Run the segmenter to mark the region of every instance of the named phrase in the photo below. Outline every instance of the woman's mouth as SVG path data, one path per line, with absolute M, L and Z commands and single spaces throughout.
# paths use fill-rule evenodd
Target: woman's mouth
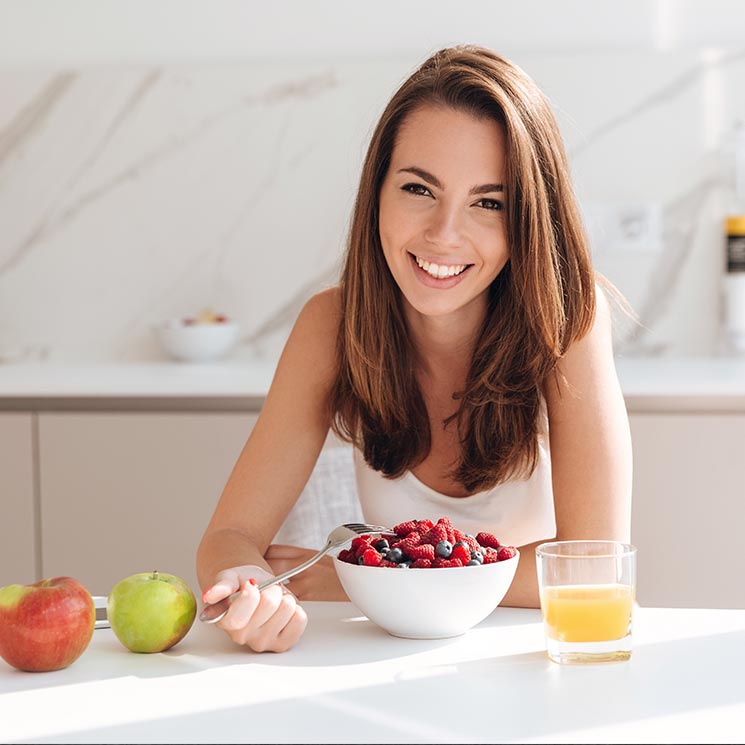
M 433 286 L 445 288 L 458 284 L 473 264 L 438 264 L 427 260 L 413 254 L 409 253 L 417 275 L 428 286 Z

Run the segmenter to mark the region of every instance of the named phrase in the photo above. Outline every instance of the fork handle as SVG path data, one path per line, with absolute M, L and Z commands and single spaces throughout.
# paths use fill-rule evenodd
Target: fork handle
M 303 563 L 281 574 L 266 580 L 258 585 L 258 590 L 261 591 L 271 586 L 290 578 L 303 571 L 314 564 L 324 556 L 333 546 L 332 542 L 327 542 L 323 548 Z M 212 624 L 216 623 L 226 615 L 233 601 L 239 597 L 242 591 L 238 590 L 229 596 L 221 600 L 216 603 L 207 605 L 199 616 L 200 621 L 208 624 Z
M 303 563 L 281 574 L 269 579 L 258 585 L 259 591 L 290 578 L 310 567 L 323 557 L 333 546 L 332 542 L 327 542 L 323 548 Z M 239 592 L 234 595 L 240 594 Z

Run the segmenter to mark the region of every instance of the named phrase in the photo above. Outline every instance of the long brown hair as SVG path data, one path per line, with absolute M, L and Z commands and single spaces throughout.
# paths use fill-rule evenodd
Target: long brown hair
M 337 342 L 338 372 L 329 398 L 333 431 L 360 448 L 368 465 L 389 477 L 397 477 L 424 460 L 432 447 L 429 417 L 416 377 L 415 354 L 406 323 L 402 296 L 385 260 L 378 231 L 379 196 L 400 127 L 409 113 L 424 105 L 446 106 L 498 122 L 506 133 L 506 225 L 510 259 L 489 289 L 487 314 L 477 340 L 464 390 L 453 395 L 461 401 L 456 414 L 462 453 L 452 476 L 471 493 L 533 472 L 538 458 L 538 417 L 542 387 L 571 343 L 588 332 L 595 314 L 595 283 L 587 242 L 573 192 L 563 142 L 548 102 L 532 79 L 517 66 L 489 50 L 474 46 L 460 46 L 437 51 L 403 83 L 384 110 L 373 134 L 362 171 L 340 283 L 342 319 Z

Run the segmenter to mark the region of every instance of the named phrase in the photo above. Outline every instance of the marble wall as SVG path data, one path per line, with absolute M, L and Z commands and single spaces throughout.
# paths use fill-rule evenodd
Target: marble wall
M 236 357 L 276 356 L 303 301 L 336 279 L 365 146 L 378 115 L 395 88 L 421 60 L 398 58 L 228 65 L 107 66 L 72 69 L 0 69 L 0 361 L 140 361 L 164 359 L 151 328 L 159 320 L 193 314 L 208 306 L 238 319 L 244 331 Z M 514 53 L 509 55 L 538 81 L 551 100 L 566 141 L 579 198 L 586 215 L 597 267 L 618 285 L 641 317 L 638 326 L 619 317 L 616 345 L 625 355 L 702 356 L 717 353 L 723 249 L 721 222 L 731 192 L 731 138 L 736 122 L 745 118 L 745 52 L 708 50 L 669 52 Z M 657 238 L 619 241 L 607 216 L 621 216 L 626 208 L 660 217 Z

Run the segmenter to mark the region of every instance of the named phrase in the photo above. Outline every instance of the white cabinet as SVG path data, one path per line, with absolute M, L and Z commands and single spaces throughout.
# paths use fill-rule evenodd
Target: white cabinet
M 257 418 L 257 413 L 103 413 L 89 412 L 39 414 L 42 561 L 42 576 L 66 574 L 81 580 L 93 594 L 107 594 L 115 582 L 131 574 L 156 569 L 181 576 L 197 592 L 195 561 L 197 546 L 237 458 Z M 277 540 L 312 547 L 322 545 L 330 527 L 359 517 L 351 470 L 351 455 L 330 440 L 319 458 L 318 464 Z
M 197 591 L 195 556 L 198 543 L 241 449 L 257 417 L 251 414 L 66 412 L 39 414 L 42 559 L 42 576 L 66 574 L 81 580 L 93 594 L 106 595 L 116 581 L 134 573 L 155 570 L 179 575 Z
M 638 600 L 644 606 L 745 608 L 745 554 L 743 536 L 745 529 L 745 414 L 672 414 L 634 414 L 630 417 L 634 452 L 634 476 L 632 541 L 638 548 Z
M 2 493 L 0 528 L 0 585 L 66 574 L 79 578 L 96 594 L 105 594 L 118 579 L 136 572 L 156 569 L 181 575 L 196 591 L 195 552 L 203 531 L 258 414 L 247 412 L 105 412 L 80 411 L 0 413 L 0 486 Z M 639 602 L 645 606 L 745 607 L 745 559 L 742 536 L 745 526 L 745 414 L 669 413 L 631 413 L 634 454 L 632 540 L 639 548 Z M 306 487 L 275 541 L 317 547 L 333 525 L 360 518 L 349 448 L 330 438 Z
M 25 412 L 13 413 L 2 412 L 0 419 L 0 587 L 9 584 L 26 584 L 36 580 L 38 550 L 35 514 L 36 501 L 34 479 L 34 442 L 33 438 L 34 414 Z

